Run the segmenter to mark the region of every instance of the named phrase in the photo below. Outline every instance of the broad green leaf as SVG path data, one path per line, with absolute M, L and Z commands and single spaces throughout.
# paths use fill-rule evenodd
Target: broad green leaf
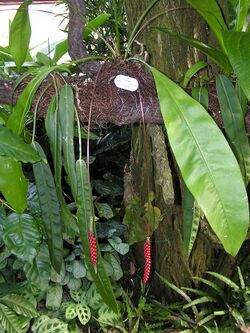
M 8 47 L 4 47 L 0 46 L 0 59 L 1 59 L 7 62 L 8 61 L 13 61 L 13 59 Z
M 13 158 L 5 156 L 0 156 L 0 191 L 8 203 L 13 209 L 19 213 L 23 212 L 27 205 L 27 198 L 28 184 L 24 176 L 22 169 L 21 163 L 14 160 Z
M 33 1 L 29 0 L 25 0 L 18 9 L 16 14 L 12 22 L 10 27 L 9 42 L 9 48 L 11 52 L 13 59 L 19 69 L 26 59 L 27 54 L 29 49 L 29 45 L 31 33 L 31 29 L 29 17 L 28 6 Z
M 43 53 L 42 52 L 38 52 L 36 55 L 37 62 L 44 66 L 49 66 L 54 65 L 54 63 L 52 59 L 50 57 Z
M 10 309 L 5 305 L 0 303 L 0 322 L 6 331 L 4 332 L 11 333 L 22 333 L 24 332 L 20 330 L 20 322 L 15 312 Z
M 76 304 L 75 309 L 79 320 L 82 325 L 86 325 L 89 321 L 91 317 L 91 313 L 90 309 L 87 305 L 81 304 Z
M 56 318 L 50 318 L 46 321 L 42 322 L 40 326 L 38 328 L 37 333 L 69 333 L 68 327 L 67 323 L 64 322 Z
M 67 287 L 68 287 L 70 291 L 76 291 L 80 289 L 82 285 L 81 279 L 79 278 L 70 277 L 69 282 L 68 280 Z
M 25 163 L 29 162 L 33 163 L 38 161 L 42 159 L 41 158 L 37 152 L 30 144 L 26 144 L 20 137 L 12 132 L 7 128 L 3 127 L 0 127 L 0 155 L 6 155 L 18 161 L 21 161 Z
M 203 61 L 199 61 L 191 66 L 187 71 L 184 76 L 183 83 L 183 88 L 186 88 L 189 82 L 195 74 L 197 74 L 200 70 L 204 68 L 208 65 L 207 63 Z
M 32 263 L 28 262 L 25 262 L 23 269 L 27 278 L 32 285 L 36 285 L 39 289 L 43 290 L 47 290 L 51 272 L 51 265 L 49 259 L 49 254 L 47 244 L 42 243 L 40 247 L 40 250 L 35 258 Z
M 249 101 L 250 101 L 250 79 L 249 81 L 250 73 L 250 32 L 242 32 L 228 31 L 224 31 L 223 34 L 224 41 L 228 57 L 230 61 L 234 71 L 239 79 L 239 82 L 243 90 Z
M 129 244 L 125 243 L 120 243 L 116 242 L 113 238 L 109 238 L 108 241 L 110 244 L 119 254 L 124 255 L 127 253 L 128 253 L 129 249 Z
M 83 38 L 85 41 L 89 39 L 88 38 L 91 32 L 94 31 L 103 25 L 108 21 L 112 14 L 102 13 L 87 23 L 84 29 L 83 36 Z
M 71 320 L 77 317 L 76 308 L 75 309 L 76 305 L 77 304 L 72 303 L 68 305 L 65 311 L 65 317 L 67 320 Z
M 27 214 L 21 214 L 11 213 L 7 218 L 4 225 L 3 238 L 5 244 L 11 252 L 21 259 L 25 261 L 32 261 L 37 254 L 41 240 L 41 235 L 39 226 L 37 222 L 33 218 L 33 217 Z
M 91 215 L 90 196 L 88 183 L 87 170 L 84 160 L 78 160 L 76 163 L 77 187 L 77 196 L 76 201 L 78 209 L 77 211 L 78 223 L 83 249 L 85 257 L 85 262 L 97 289 L 98 293 L 102 296 L 104 302 L 114 311 L 118 313 L 118 308 L 117 304 L 112 288 L 111 284 L 104 267 L 102 262 L 102 258 L 98 247 L 98 251 L 97 261 L 97 271 L 96 273 L 90 259 L 89 241 L 88 240 L 89 226 Z
M 224 129 L 229 140 L 229 143 L 237 159 L 241 169 L 242 175 L 245 181 L 246 186 L 248 184 L 250 177 L 250 150 L 248 138 L 246 132 L 245 126 L 245 122 L 241 105 L 234 87 L 231 81 L 223 75 L 219 75 L 216 80 L 216 84 L 217 94 L 220 106 L 221 113 L 223 118 Z
M 53 58 L 53 62 L 56 63 L 57 63 L 57 61 L 61 59 L 63 55 L 65 55 L 68 51 L 68 39 L 66 39 L 62 41 L 56 45 L 54 54 Z
M 200 217 L 200 210 L 193 196 L 186 186 L 184 185 L 182 202 L 183 218 L 183 242 L 185 251 L 188 257 L 190 256 L 194 243 L 196 239 L 199 227 Z
M 243 28 L 246 21 L 247 15 L 249 10 L 250 2 L 249 0 L 230 0 L 228 1 L 229 13 L 229 21 L 230 19 L 229 27 L 233 30 L 240 32 Z
M 78 260 L 76 260 L 73 262 L 72 269 L 72 273 L 75 278 L 81 278 L 85 277 L 87 272 L 86 269 L 86 268 L 82 261 Z
M 19 96 L 16 104 L 11 115 L 10 116 L 7 123 L 7 127 L 17 134 L 21 134 L 24 127 L 25 117 L 30 110 L 34 95 L 44 79 L 52 72 L 60 68 L 60 66 L 54 66 L 52 67 L 46 67 L 41 70 L 27 85 L 23 90 Z
M 214 33 L 222 49 L 224 49 L 224 44 L 222 34 L 222 30 L 226 30 L 228 29 L 226 24 L 224 20 L 223 14 L 216 0 L 202 0 L 204 1 L 196 0 L 187 0 L 188 3 L 198 11 L 200 15 L 204 18 Z
M 219 66 L 221 67 L 226 74 L 230 74 L 232 70 L 232 68 L 227 56 L 226 57 L 225 53 L 218 49 L 211 47 L 204 43 L 196 39 L 177 33 L 170 31 L 169 30 L 165 28 L 157 27 L 158 30 L 168 34 L 173 37 L 180 40 L 193 47 L 198 49 L 212 60 Z
M 75 160 L 74 147 L 74 124 L 75 114 L 74 97 L 72 89 L 68 84 L 62 85 L 61 91 L 59 97 L 59 104 L 58 115 L 62 138 L 63 154 L 64 166 L 68 175 L 69 180 L 72 193 L 74 198 L 76 198 L 77 185 L 76 182 Z
M 54 269 L 59 273 L 60 273 L 62 263 L 63 259 L 63 248 L 62 229 L 62 225 L 60 215 L 60 209 L 59 205 L 53 176 L 51 171 L 49 165 L 42 161 L 32 165 L 35 178 L 37 191 L 41 209 L 42 217 L 43 222 L 45 231 L 45 236 L 48 244 L 50 255 L 50 259 Z M 46 157 L 42 149 L 38 143 L 36 143 L 35 146 L 39 153 L 43 158 L 47 158 Z
M 30 318 L 35 317 L 36 317 L 38 313 L 37 312 L 35 308 L 26 298 L 21 295 L 15 294 L 11 294 L 11 293 L 1 297 L 0 298 L 0 303 L 3 303 L 17 313 L 23 316 L 30 317 Z
M 63 291 L 62 286 L 58 285 L 60 284 L 56 284 L 54 285 L 50 285 L 48 290 L 46 294 L 46 308 L 50 310 L 55 310 L 59 309 L 62 301 Z
M 249 220 L 249 214 L 247 196 L 239 166 L 226 140 L 221 132 L 207 112 L 201 105 L 187 94 L 176 84 L 164 75 L 154 68 L 152 68 L 164 122 L 166 127 L 170 144 L 182 174 L 184 180 L 188 188 L 193 195 L 214 231 L 222 243 L 226 251 L 231 255 L 235 256 L 239 250 L 246 236 Z
M 114 215 L 113 211 L 112 210 L 112 209 L 108 203 L 102 203 L 96 202 L 98 203 L 95 203 L 96 208 L 98 212 L 98 216 L 100 217 L 104 217 L 106 219 L 111 219 Z
M 116 281 L 117 281 L 122 278 L 123 274 L 123 272 L 120 264 L 116 257 L 111 253 L 107 253 L 106 255 L 105 253 L 105 260 L 109 262 L 111 265 L 113 269 L 113 273 L 112 278 Z
M 192 88 L 192 97 L 196 100 L 207 110 L 208 110 L 209 102 L 209 98 L 208 91 L 206 87 L 196 87 Z

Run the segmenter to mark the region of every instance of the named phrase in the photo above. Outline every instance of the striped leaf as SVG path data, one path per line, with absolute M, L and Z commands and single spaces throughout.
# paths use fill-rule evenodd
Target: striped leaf
M 60 273 L 62 263 L 63 259 L 63 248 L 62 231 L 62 227 L 60 215 L 60 209 L 59 205 L 53 176 L 51 171 L 49 165 L 43 161 L 33 164 L 33 169 L 39 201 L 40 205 L 42 218 L 44 227 L 46 240 L 49 248 L 50 258 L 52 265 L 58 274 Z M 39 153 L 41 157 L 46 158 L 46 157 L 42 149 L 38 143 L 36 143 L 35 146 Z

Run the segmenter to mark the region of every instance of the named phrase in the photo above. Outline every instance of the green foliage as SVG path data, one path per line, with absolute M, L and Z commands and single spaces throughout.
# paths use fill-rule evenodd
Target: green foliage
M 232 255 L 236 255 L 245 239 L 248 226 L 248 207 L 247 196 L 239 167 L 231 150 L 223 135 L 206 111 L 201 105 L 194 100 L 172 81 L 155 69 L 152 70 L 156 84 L 161 110 L 165 125 L 167 129 L 169 141 L 185 182 L 190 191 L 194 196 L 211 226 L 222 243 L 226 251 Z M 189 149 L 185 149 L 188 145 Z M 233 206 L 230 204 L 234 202 Z
M 183 83 L 183 88 L 186 88 L 189 82 L 195 74 L 199 72 L 200 70 L 204 69 L 207 65 L 207 63 L 203 61 L 199 61 L 190 67 L 187 71 L 184 76 Z
M 28 7 L 32 0 L 25 0 L 18 9 L 15 16 L 13 21 L 12 21 L 10 26 L 9 43 L 9 48 L 14 61 L 19 69 L 25 61 L 28 54 L 31 31 L 29 16 Z
M 45 235 L 49 249 L 51 262 L 55 270 L 59 273 L 61 268 L 63 258 L 62 249 L 63 251 L 62 232 L 62 226 L 60 216 L 60 209 L 59 205 L 53 176 L 51 171 L 49 165 L 42 161 L 33 165 L 33 170 L 36 182 L 37 190 L 41 211 L 42 218 L 45 232 Z M 35 146 L 41 156 L 45 158 L 44 152 L 37 142 Z
M 63 322 L 63 321 L 56 318 L 49 318 L 48 316 L 44 315 L 42 316 L 41 316 L 37 319 L 36 320 L 32 326 L 31 329 L 33 333 L 69 333 L 68 327 L 67 323 Z

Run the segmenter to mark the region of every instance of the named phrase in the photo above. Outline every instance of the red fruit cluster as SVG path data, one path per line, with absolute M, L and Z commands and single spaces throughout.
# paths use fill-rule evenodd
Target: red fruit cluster
M 88 236 L 89 242 L 90 253 L 91 261 L 94 267 L 96 268 L 97 262 L 97 243 L 96 238 L 93 232 L 94 231 L 90 231 Z
M 150 240 L 148 237 L 146 241 L 144 244 L 144 254 L 145 264 L 144 268 L 143 283 L 147 284 L 150 275 L 151 267 L 151 245 Z

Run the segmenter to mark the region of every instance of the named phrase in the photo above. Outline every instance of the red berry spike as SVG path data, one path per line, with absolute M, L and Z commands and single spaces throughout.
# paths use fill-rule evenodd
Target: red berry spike
M 143 283 L 146 284 L 148 281 L 150 275 L 151 267 L 151 246 L 150 239 L 148 236 L 147 239 L 145 243 L 144 244 L 144 255 L 145 263 L 143 279 Z
M 88 236 L 89 242 L 90 255 L 91 261 L 94 267 L 95 271 L 97 271 L 97 243 L 96 238 L 93 232 L 94 231 L 90 231 Z

